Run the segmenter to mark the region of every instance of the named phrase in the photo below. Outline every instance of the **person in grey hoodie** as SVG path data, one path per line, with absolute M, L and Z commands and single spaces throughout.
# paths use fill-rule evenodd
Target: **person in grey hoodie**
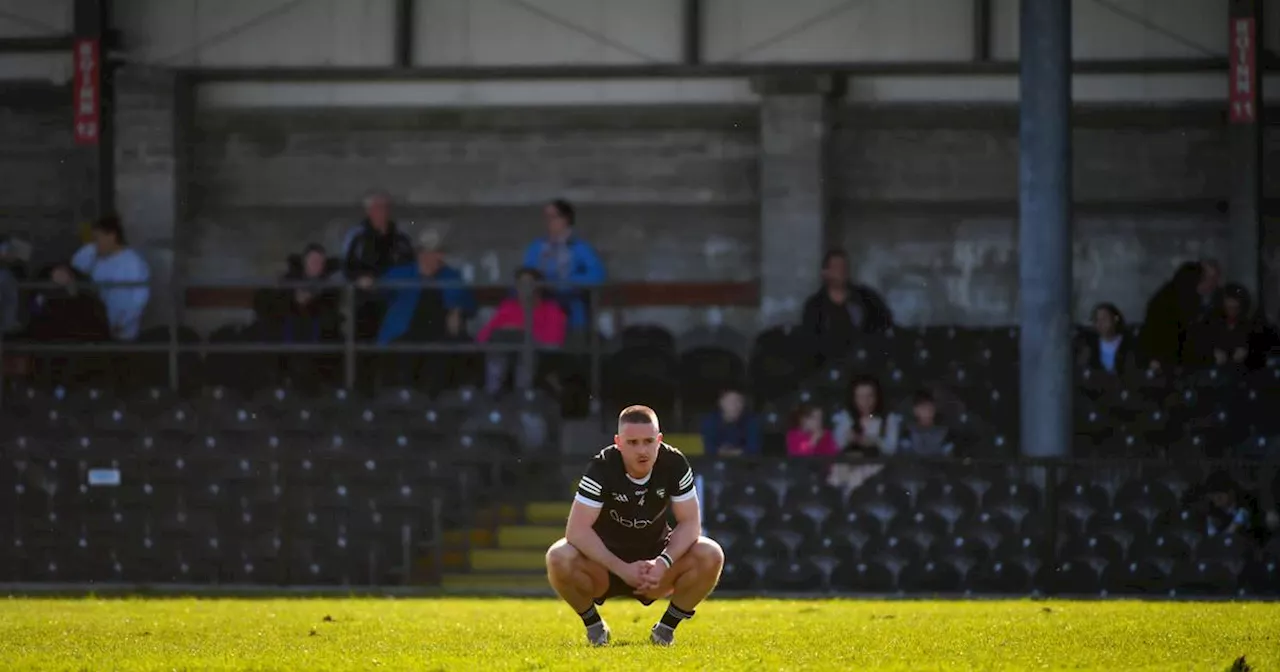
M 955 452 L 954 442 L 949 429 L 938 422 L 938 412 L 936 400 L 929 390 L 919 390 L 914 394 L 911 420 L 907 422 L 901 437 L 898 453 L 902 455 L 915 455 L 925 457 L 935 457 L 950 456 Z

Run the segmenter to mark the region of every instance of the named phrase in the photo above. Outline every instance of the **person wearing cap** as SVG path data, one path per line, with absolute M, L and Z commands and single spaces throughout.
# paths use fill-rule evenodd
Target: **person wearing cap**
M 415 258 L 413 262 L 392 268 L 381 278 L 385 282 L 421 281 L 442 284 L 429 286 L 387 288 L 388 306 L 377 335 L 377 344 L 384 345 L 396 342 L 438 342 L 467 340 L 465 321 L 476 312 L 476 303 L 473 295 L 459 271 L 446 263 L 443 239 L 438 231 L 428 229 L 419 233 L 415 240 Z

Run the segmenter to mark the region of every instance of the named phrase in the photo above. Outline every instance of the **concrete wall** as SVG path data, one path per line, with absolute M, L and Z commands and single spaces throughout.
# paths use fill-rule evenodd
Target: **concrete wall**
M 390 65 L 392 58 L 393 0 L 203 0 L 118 0 L 115 4 L 114 24 L 123 32 L 126 51 L 132 61 L 174 67 L 285 66 L 318 65 L 349 66 Z
M 659 62 L 675 63 L 681 58 L 681 0 L 536 0 L 524 4 L 497 0 L 417 0 L 415 12 L 417 41 L 413 60 L 420 65 L 457 65 L 609 64 Z
M 753 279 L 758 269 L 757 144 L 756 117 L 752 108 L 712 106 L 699 108 L 543 109 L 406 112 L 392 110 L 298 111 L 280 110 L 202 111 L 196 119 L 190 199 L 193 213 L 185 243 L 193 278 L 233 279 L 277 274 L 284 258 L 312 240 L 336 248 L 344 232 L 360 219 L 359 199 L 369 188 L 385 188 L 397 198 L 396 217 L 409 229 L 429 225 L 446 229 L 455 259 L 477 282 L 504 282 L 517 268 L 525 245 L 542 232 L 539 204 L 561 195 L 580 203 L 580 233 L 596 245 L 615 279 L 626 280 L 672 280 Z
M 458 260 L 478 282 L 502 280 L 515 268 L 523 245 L 541 230 L 536 205 L 561 194 L 581 204 L 583 233 L 599 247 L 614 277 L 623 280 L 738 280 L 759 278 L 759 120 L 754 107 L 480 109 L 410 113 L 391 110 L 205 110 L 198 115 L 192 184 L 194 214 L 186 247 L 194 277 L 227 279 L 276 272 L 283 257 L 311 239 L 333 245 L 358 217 L 357 201 L 366 188 L 387 187 L 399 199 L 398 216 L 410 226 L 445 226 Z M 1008 324 L 1016 320 L 1016 113 L 1008 106 L 947 107 L 900 105 L 844 105 L 837 113 L 829 147 L 833 242 L 850 249 L 860 280 L 883 291 L 904 323 Z M 1076 123 L 1076 313 L 1082 319 L 1096 301 L 1111 300 L 1139 320 L 1146 299 L 1182 259 L 1225 254 L 1226 141 L 1218 107 L 1176 109 L 1122 108 L 1081 110 Z M 702 320 L 686 311 L 653 311 L 630 319 Z
M 1072 53 L 1075 59 L 1165 58 L 1195 58 L 1207 56 L 1224 56 L 1227 52 L 1227 22 L 1228 0 L 1108 0 L 1104 3 L 1091 0 L 1078 0 L 1072 3 L 1073 23 Z M 1020 0 L 993 0 L 993 56 L 1003 59 L 1016 59 L 1019 48 Z
M 0 87 L 0 141 L 4 147 L 0 157 L 0 231 L 23 236 L 33 242 L 36 256 L 42 260 L 63 255 L 74 242 L 74 222 L 78 203 L 90 183 L 75 158 L 77 148 L 73 141 L 70 111 L 70 92 L 67 88 L 35 83 L 27 84 L 10 84 Z
M 904 323 L 1008 324 L 1017 317 L 1017 122 L 1015 109 L 1004 107 L 952 108 L 847 106 L 835 136 L 836 221 L 862 281 L 883 291 Z M 1094 303 L 1111 300 L 1134 320 L 1141 319 L 1146 299 L 1182 260 L 1226 254 L 1226 135 L 1218 108 L 1166 110 L 1139 109 L 1078 112 L 1074 132 L 1076 222 L 1075 241 L 1075 313 L 1082 320 Z
M 245 65 L 390 65 L 395 3 L 391 0 L 116 0 L 117 25 L 125 31 L 131 59 L 156 64 L 210 66 Z M 681 55 L 681 0 L 527 0 L 519 4 L 500 0 L 416 0 L 415 62 L 420 65 L 459 65 L 677 62 Z M 702 39 L 705 60 L 717 62 L 875 61 L 900 60 L 968 60 L 973 56 L 972 0 L 705 0 Z M 1074 3 L 1075 56 L 1082 59 L 1191 57 L 1226 54 L 1226 0 L 1110 0 L 1105 4 L 1084 0 Z M 1018 0 L 995 0 L 990 18 L 994 56 L 1015 59 L 1018 49 Z M 49 0 L 41 3 L 1 0 L 49 24 L 69 14 L 70 0 Z

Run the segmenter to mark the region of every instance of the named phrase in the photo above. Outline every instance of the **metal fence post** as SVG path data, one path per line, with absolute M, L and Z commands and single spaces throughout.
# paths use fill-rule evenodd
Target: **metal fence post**
M 345 308 L 347 315 L 344 332 L 344 378 L 345 386 L 348 391 L 354 391 L 356 382 L 356 324 L 356 306 L 354 285 L 348 283 L 344 288 L 343 293 Z
M 523 341 L 521 350 L 519 354 L 519 363 L 516 368 L 515 385 L 516 389 L 523 391 L 531 388 L 536 375 L 534 368 L 533 310 L 537 304 L 536 292 L 545 291 L 543 286 L 536 286 L 531 294 L 520 297 L 523 315 Z
M 444 539 L 442 515 L 442 503 L 439 495 L 434 495 L 432 499 L 432 515 L 431 513 L 433 566 L 441 580 L 444 573 L 443 560 L 443 547 Z
M 4 330 L 0 328 L 0 408 L 3 408 L 7 384 L 7 365 L 5 357 L 5 337 Z
M 1058 511 L 1059 499 L 1058 492 L 1059 464 L 1056 460 L 1046 463 L 1044 470 L 1045 485 L 1043 489 L 1045 511 L 1042 522 L 1046 535 L 1045 545 L 1042 549 L 1042 565 L 1049 568 L 1050 572 L 1041 575 L 1051 576 L 1058 563 L 1057 545 L 1058 541 Z M 1054 592 L 1052 584 L 1043 587 L 1045 593 L 1050 594 Z
M 168 381 L 171 389 L 176 395 L 180 385 L 179 362 L 179 340 L 178 336 L 179 326 L 179 319 L 178 304 L 182 297 L 181 291 L 177 288 L 177 283 L 173 283 L 168 314 L 169 332 L 168 361 Z
M 601 287 L 591 287 L 588 294 L 588 299 L 590 303 L 589 312 L 591 322 L 587 324 L 590 344 L 590 362 L 589 366 L 590 388 L 590 412 L 594 414 L 600 414 L 602 407 L 601 396 L 602 366 L 602 345 L 599 330 L 599 321 L 601 304 L 600 297 Z

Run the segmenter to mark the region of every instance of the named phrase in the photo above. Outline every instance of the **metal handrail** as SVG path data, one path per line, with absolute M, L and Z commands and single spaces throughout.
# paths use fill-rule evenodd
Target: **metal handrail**
M 384 345 L 359 341 L 356 337 L 353 320 L 359 296 L 394 289 L 429 289 L 474 288 L 474 284 L 463 281 L 413 280 L 375 280 L 366 287 L 345 278 L 330 278 L 316 281 L 284 279 L 214 280 L 187 284 L 173 283 L 167 288 L 171 294 L 168 313 L 162 325 L 169 329 L 167 343 L 109 342 L 40 343 L 8 339 L 0 332 L 0 360 L 8 353 L 30 354 L 109 353 L 113 354 L 152 353 L 168 355 L 168 383 L 175 391 L 180 385 L 180 354 L 343 354 L 344 387 L 351 390 L 356 386 L 357 355 L 375 353 L 425 354 L 502 353 L 516 354 L 524 366 L 531 366 L 538 351 L 588 354 L 590 359 L 591 398 L 598 401 L 600 389 L 601 342 L 595 323 L 587 324 L 590 335 L 587 346 L 548 347 L 535 343 L 532 332 L 532 311 L 526 310 L 523 343 L 397 343 Z M 179 339 L 180 319 L 186 289 L 212 289 L 305 290 L 312 291 L 334 290 L 342 293 L 342 311 L 345 315 L 342 338 L 329 343 L 184 343 Z M 594 315 L 599 304 L 598 293 L 608 284 L 571 282 L 538 282 L 538 288 L 560 290 L 577 288 L 583 291 Z M 106 282 L 76 281 L 73 286 L 84 289 L 137 288 L 157 289 L 149 282 Z M 50 281 L 17 283 L 22 291 L 62 289 L 66 286 Z M 0 401 L 3 400 L 5 372 L 0 366 Z

